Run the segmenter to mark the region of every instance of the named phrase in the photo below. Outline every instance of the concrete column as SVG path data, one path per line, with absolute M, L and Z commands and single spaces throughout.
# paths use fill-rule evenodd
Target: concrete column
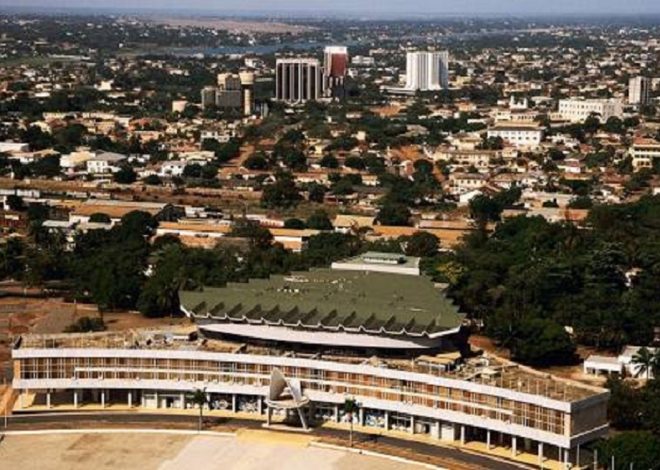
M 384 415 L 385 429 L 385 430 L 389 430 L 390 428 L 390 424 L 389 420 L 390 414 L 389 416 L 389 411 L 385 411 Z
M 106 396 L 105 395 L 105 391 L 101 391 L 101 405 L 103 409 L 105 406 L 105 400 Z
M 46 393 L 46 404 L 47 408 L 51 408 L 51 395 L 50 391 Z
M 181 409 L 185 409 L 185 395 L 186 394 L 182 393 L 180 395 L 180 407 Z
M 543 443 L 539 442 L 538 445 L 538 458 L 539 464 L 542 468 L 543 462 L 543 458 L 544 460 L 543 453 Z
M 488 450 L 491 449 L 491 431 L 489 430 L 487 430 L 486 439 L 487 448 Z
M 466 430 L 464 425 L 461 425 L 460 428 L 460 443 L 461 445 L 465 445 L 465 432 Z
M 364 412 L 363 408 L 359 408 L 358 411 L 358 423 L 360 426 L 364 426 Z
M 235 394 L 232 394 L 232 412 L 235 413 L 237 412 L 237 398 Z
M 333 417 L 335 422 L 338 423 L 339 421 L 339 405 L 334 405 Z
M 271 421 L 272 409 L 269 405 L 267 408 L 266 416 L 267 414 L 267 426 L 269 426 L 271 425 Z
M 132 406 L 133 398 L 133 391 L 131 390 L 128 391 L 127 403 L 129 408 L 133 407 Z
M 570 469 L 569 460 L 570 449 L 565 449 L 563 450 L 564 456 L 563 461 L 564 465 L 562 466 L 566 469 Z
M 415 417 L 412 415 L 411 414 L 410 421 L 410 426 L 409 430 L 410 434 L 414 434 L 415 432 Z
M 515 458 L 517 455 L 517 438 L 516 436 L 512 436 L 512 456 Z
M 262 397 L 258 397 L 257 402 L 258 410 L 258 414 L 261 415 L 263 414 L 263 399 Z
M 73 392 L 73 402 L 74 408 L 78 408 L 78 392 L 79 391 L 75 390 Z

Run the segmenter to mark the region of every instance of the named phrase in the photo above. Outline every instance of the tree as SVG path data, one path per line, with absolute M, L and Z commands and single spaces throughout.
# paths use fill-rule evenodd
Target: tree
M 437 255 L 440 244 L 438 237 L 428 232 L 422 231 L 417 231 L 408 240 L 406 246 L 406 254 L 410 256 L 423 257 L 431 257 Z
M 345 158 L 344 165 L 348 168 L 349 168 L 357 170 L 363 170 L 367 167 L 364 161 L 361 157 L 352 155 Z
M 534 318 L 530 319 L 523 319 L 517 327 L 517 331 L 511 349 L 513 359 L 534 366 L 545 366 L 568 363 L 573 359 L 575 352 L 575 346 L 563 327 L 552 320 Z
M 644 376 L 648 380 L 653 369 L 655 365 L 656 356 L 646 347 L 642 347 L 642 348 L 638 350 L 632 358 L 632 363 L 637 369 L 635 376 L 636 377 Z
M 243 166 L 248 169 L 253 170 L 264 170 L 268 169 L 269 165 L 268 160 L 261 154 L 255 154 L 250 156 L 243 162 Z
M 359 412 L 359 405 L 355 398 L 346 397 L 344 403 L 344 413 L 348 416 L 350 421 L 349 440 L 349 447 L 353 447 L 353 422 L 354 414 Z
M 631 468 L 642 469 L 656 469 L 660 458 L 660 438 L 648 431 L 627 431 L 613 436 L 599 443 L 597 447 L 598 451 L 598 463 L 612 470 L 627 470 Z M 614 461 L 614 467 L 608 467 Z
M 107 224 L 111 223 L 111 219 L 107 214 L 103 213 L 94 213 L 89 217 L 89 221 L 93 223 L 100 223 Z
M 7 196 L 5 201 L 6 205 L 10 210 L 20 212 L 24 211 L 27 208 L 22 197 L 17 195 L 12 195 Z
M 499 203 L 494 199 L 485 195 L 477 195 L 471 199 L 469 203 L 470 215 L 472 218 L 480 223 L 495 222 L 499 221 L 503 209 Z
M 289 218 L 291 219 L 286 219 L 284 222 L 284 228 L 301 230 L 306 228 L 305 222 L 297 218 Z
M 163 183 L 161 179 L 158 175 L 152 174 L 153 175 L 149 175 L 143 179 L 143 182 L 147 185 L 155 186 L 159 186 Z
M 42 177 L 52 178 L 59 175 L 61 170 L 60 165 L 60 155 L 49 155 L 44 157 L 37 160 L 30 165 L 30 169 L 31 173 L 35 176 L 44 176 Z
M 203 419 L 203 411 L 204 407 L 208 404 L 208 399 L 206 389 L 195 389 L 189 397 L 189 399 L 194 405 L 198 406 L 199 410 L 198 431 L 200 433 L 202 429 Z
M 391 203 L 382 206 L 376 218 L 377 222 L 382 225 L 403 226 L 408 226 L 411 215 L 410 211 L 405 204 Z
M 339 167 L 339 163 L 337 159 L 337 158 L 332 155 L 328 154 L 325 154 L 321 159 L 319 163 L 321 167 L 325 168 L 334 169 L 338 168 Z
M 197 163 L 189 164 L 184 167 L 182 174 L 183 178 L 200 178 L 202 175 L 202 166 Z
M 86 316 L 80 318 L 74 323 L 65 328 L 65 333 L 83 333 L 105 331 L 107 327 L 101 317 L 95 317 L 91 318 Z
M 590 209 L 593 207 L 593 203 L 592 199 L 588 196 L 578 196 L 569 202 L 568 207 L 574 209 Z
M 287 173 L 280 173 L 275 177 L 277 178 L 276 182 L 265 187 L 262 193 L 261 201 L 261 205 L 268 208 L 288 208 L 296 206 L 302 198 L 291 175 Z
M 230 233 L 231 236 L 249 239 L 251 247 L 262 250 L 269 248 L 272 244 L 273 236 L 267 228 L 263 227 L 256 222 L 246 219 L 240 219 L 235 222 Z
M 135 182 L 137 178 L 137 175 L 131 166 L 127 165 L 123 165 L 113 176 L 114 181 L 119 184 L 131 184 Z
M 306 226 L 311 229 L 322 230 L 333 230 L 333 225 L 328 216 L 327 212 L 323 210 L 316 210 L 313 214 L 309 216 L 306 222 Z
M 308 200 L 319 203 L 323 203 L 325 199 L 325 195 L 327 191 L 326 187 L 317 183 L 312 183 L 308 189 Z

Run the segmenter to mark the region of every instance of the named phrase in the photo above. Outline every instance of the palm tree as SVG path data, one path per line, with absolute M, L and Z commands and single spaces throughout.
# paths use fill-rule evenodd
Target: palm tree
M 198 432 L 202 430 L 203 410 L 204 406 L 208 403 L 208 398 L 205 389 L 195 389 L 193 393 L 190 395 L 189 400 L 195 405 L 199 406 L 199 413 Z
M 647 347 L 641 347 L 637 352 L 632 358 L 632 364 L 638 367 L 634 377 L 638 377 L 641 375 L 645 375 L 647 380 L 649 379 L 650 373 L 656 365 L 656 357 Z
M 349 417 L 350 421 L 349 442 L 349 446 L 353 448 L 353 417 L 356 412 L 358 412 L 359 406 L 357 402 L 354 398 L 346 397 L 344 404 L 344 411 Z

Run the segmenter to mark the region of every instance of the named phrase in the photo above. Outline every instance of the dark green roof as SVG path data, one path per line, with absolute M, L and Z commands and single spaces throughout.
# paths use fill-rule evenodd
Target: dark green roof
M 181 306 L 196 318 L 211 318 L 222 321 L 241 322 L 304 328 L 331 329 L 370 333 L 424 335 L 433 336 L 459 327 L 463 318 L 454 304 L 426 277 L 373 272 L 319 269 L 312 271 L 273 276 L 268 279 L 255 279 L 247 283 L 234 283 L 222 288 L 205 288 L 201 291 L 180 291 Z

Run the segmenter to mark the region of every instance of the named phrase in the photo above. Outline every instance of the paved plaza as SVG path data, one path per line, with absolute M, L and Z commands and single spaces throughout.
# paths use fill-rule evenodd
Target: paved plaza
M 0 460 L 6 468 L 29 470 L 121 469 L 126 470 L 176 470 L 186 468 L 201 470 L 223 469 L 242 470 L 280 469 L 293 470 L 335 470 L 344 469 L 367 470 L 411 470 L 425 468 L 421 465 L 409 464 L 379 457 L 360 455 L 339 450 L 312 446 L 308 436 L 256 431 L 245 431 L 234 437 L 203 436 L 170 434 L 132 433 L 9 435 L 0 444 Z

